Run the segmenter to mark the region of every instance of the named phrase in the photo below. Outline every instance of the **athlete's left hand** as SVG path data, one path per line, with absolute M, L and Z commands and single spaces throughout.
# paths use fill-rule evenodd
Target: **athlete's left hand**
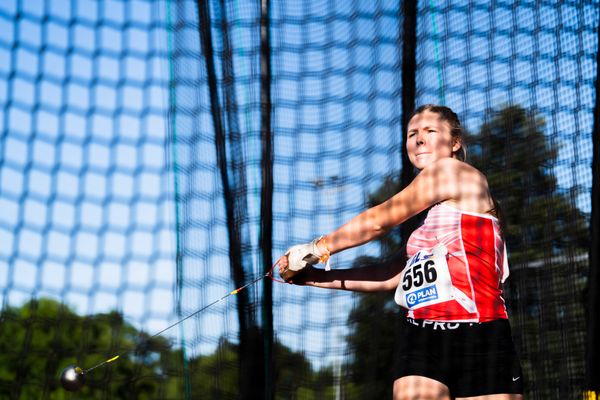
M 323 261 L 329 255 L 321 251 L 317 245 L 318 239 L 316 239 L 308 243 L 292 246 L 279 261 L 279 270 L 280 274 L 284 280 L 289 281 L 294 276 L 301 272 L 306 267 L 311 266 Z

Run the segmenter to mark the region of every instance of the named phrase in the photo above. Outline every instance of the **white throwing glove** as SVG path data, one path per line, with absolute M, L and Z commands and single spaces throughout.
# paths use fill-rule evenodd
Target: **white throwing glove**
M 285 254 L 288 259 L 288 270 L 293 271 L 291 275 L 295 275 L 308 266 L 314 265 L 320 262 L 326 262 L 329 258 L 329 252 L 323 252 L 318 249 L 317 242 L 322 238 L 317 238 L 309 243 L 297 245 L 290 248 Z

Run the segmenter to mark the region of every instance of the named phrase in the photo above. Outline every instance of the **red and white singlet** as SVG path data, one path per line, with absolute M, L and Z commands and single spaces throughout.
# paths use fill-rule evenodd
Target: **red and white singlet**
M 407 246 L 408 261 L 406 267 L 402 272 L 395 298 L 397 303 L 408 309 L 408 317 L 427 320 L 461 322 L 482 322 L 508 318 L 502 293 L 502 284 L 509 275 L 505 244 L 500 233 L 499 221 L 491 215 L 465 212 L 453 207 L 440 203 L 430 209 L 423 224 L 411 234 Z

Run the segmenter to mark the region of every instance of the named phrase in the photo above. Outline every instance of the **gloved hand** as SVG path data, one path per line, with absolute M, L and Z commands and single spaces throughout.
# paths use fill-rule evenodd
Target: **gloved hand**
M 318 238 L 305 244 L 296 245 L 290 248 L 285 254 L 287 265 L 281 265 L 280 272 L 281 276 L 287 281 L 294 276 L 301 272 L 305 268 L 316 264 L 320 262 L 325 262 L 329 257 L 329 252 L 324 252 L 319 249 L 317 245 L 318 241 L 322 238 Z

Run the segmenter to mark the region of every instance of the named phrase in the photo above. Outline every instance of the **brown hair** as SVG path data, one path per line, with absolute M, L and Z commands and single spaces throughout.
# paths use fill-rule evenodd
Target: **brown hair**
M 448 107 L 434 104 L 426 104 L 419 107 L 412 113 L 411 118 L 417 115 L 427 111 L 438 114 L 441 119 L 450 125 L 452 138 L 460 142 L 461 148 L 454 154 L 456 158 L 462 161 L 466 161 L 466 146 L 463 140 L 463 129 L 457 114 Z

